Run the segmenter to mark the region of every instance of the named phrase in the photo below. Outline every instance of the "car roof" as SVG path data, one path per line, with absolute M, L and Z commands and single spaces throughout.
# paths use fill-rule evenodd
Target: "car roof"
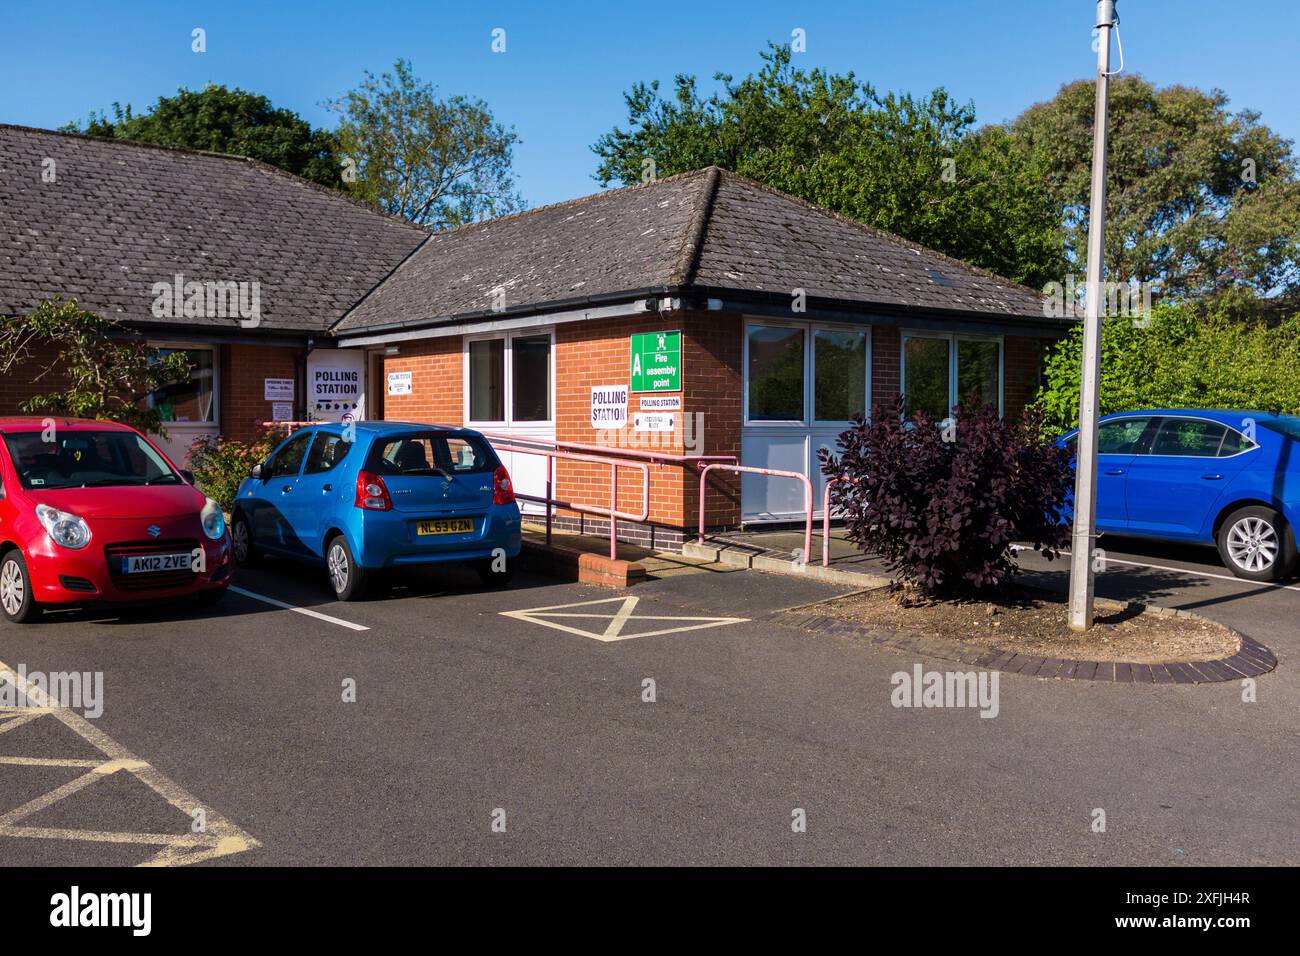
M 51 420 L 57 429 L 70 430 L 87 430 L 135 432 L 130 426 L 115 421 L 76 418 L 57 416 L 8 416 L 0 418 L 0 432 L 14 433 L 43 431 Z
M 1187 408 L 1175 409 L 1165 408 L 1163 409 L 1146 409 L 1109 413 L 1102 416 L 1102 420 L 1125 417 L 1149 415 L 1153 416 L 1194 417 L 1207 419 L 1224 424 L 1239 426 L 1245 418 L 1264 419 L 1272 419 L 1278 417 L 1270 413 L 1254 410 L 1196 409 Z

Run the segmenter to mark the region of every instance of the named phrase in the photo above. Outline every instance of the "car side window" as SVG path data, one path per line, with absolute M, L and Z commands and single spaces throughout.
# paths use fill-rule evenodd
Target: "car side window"
M 1163 421 L 1149 453 L 1155 455 L 1190 457 L 1217 457 L 1227 429 L 1221 424 L 1202 419 L 1170 418 Z
M 1228 427 L 1223 442 L 1219 447 L 1218 457 L 1229 457 L 1256 447 L 1256 444 L 1234 429 Z
M 306 459 L 304 474 L 315 474 L 329 471 L 345 458 L 352 446 L 351 442 L 345 440 L 342 435 L 318 432 Z
M 1098 429 L 1098 454 L 1138 454 L 1142 445 L 1142 438 L 1151 421 L 1151 417 L 1131 417 L 1108 421 L 1101 424 Z
M 305 432 L 295 436 L 274 455 L 269 463 L 269 474 L 264 473 L 264 478 L 276 478 L 296 475 L 302 462 L 313 434 L 312 432 Z

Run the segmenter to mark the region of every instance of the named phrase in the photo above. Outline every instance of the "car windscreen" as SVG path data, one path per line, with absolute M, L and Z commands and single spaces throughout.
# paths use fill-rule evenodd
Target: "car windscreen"
M 80 487 L 181 484 L 185 482 L 148 443 L 132 432 L 84 430 L 55 430 L 6 433 L 4 440 L 21 484 L 28 489 L 52 489 Z
M 443 432 L 411 433 L 378 440 L 372 448 L 366 469 L 382 475 L 454 475 L 492 472 L 496 466 L 496 459 L 486 441 L 479 436 L 450 434 Z
M 1259 425 L 1294 439 L 1300 440 L 1300 417 L 1292 416 L 1277 416 L 1259 419 Z

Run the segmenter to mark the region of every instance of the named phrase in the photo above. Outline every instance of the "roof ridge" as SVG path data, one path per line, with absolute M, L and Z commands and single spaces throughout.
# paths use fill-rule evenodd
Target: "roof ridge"
M 696 274 L 703 247 L 704 238 L 712 213 L 723 170 L 715 165 L 704 169 L 705 182 L 695 211 L 684 237 L 682 248 L 670 274 L 670 285 L 688 285 Z
M 923 252 L 995 281 L 1015 290 L 1027 292 L 1041 299 L 1044 293 L 1040 290 L 1015 281 L 984 268 L 910 240 L 897 234 L 811 202 L 793 194 L 775 188 L 730 170 L 722 169 L 723 178 L 728 178 L 796 203 L 810 210 L 899 246 Z
M 154 143 L 145 141 L 99 136 L 68 130 L 54 130 L 0 122 L 0 130 L 10 130 L 76 139 L 98 143 L 145 148 L 167 153 L 201 156 L 233 161 L 284 177 L 333 198 L 344 200 L 359 208 L 415 230 L 427 233 L 432 232 L 399 216 L 377 208 L 347 193 L 332 189 L 256 158 L 239 154 Z

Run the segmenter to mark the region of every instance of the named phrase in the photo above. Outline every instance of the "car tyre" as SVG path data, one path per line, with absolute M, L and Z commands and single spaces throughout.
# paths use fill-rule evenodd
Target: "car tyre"
M 369 583 L 367 571 L 356 562 L 345 537 L 339 533 L 326 542 L 325 553 L 326 567 L 332 588 L 339 601 L 355 601 L 364 597 Z
M 515 569 L 515 560 L 507 560 L 504 570 L 493 570 L 494 558 L 475 562 L 474 566 L 483 584 L 492 587 L 504 587 L 512 581 Z
M 254 544 L 251 525 L 246 515 L 242 512 L 237 512 L 231 529 L 232 547 L 235 561 L 239 566 L 250 567 L 256 567 L 261 561 L 261 554 Z
M 1289 574 L 1296 564 L 1297 550 L 1293 529 L 1276 510 L 1263 506 L 1247 506 L 1232 512 L 1221 523 L 1216 539 L 1222 563 L 1237 577 L 1257 581 L 1275 581 Z
M 26 564 L 21 552 L 13 548 L 0 559 L 0 610 L 8 620 L 17 623 L 28 623 L 39 618 L 42 613 L 42 606 L 34 599 L 32 585 Z

